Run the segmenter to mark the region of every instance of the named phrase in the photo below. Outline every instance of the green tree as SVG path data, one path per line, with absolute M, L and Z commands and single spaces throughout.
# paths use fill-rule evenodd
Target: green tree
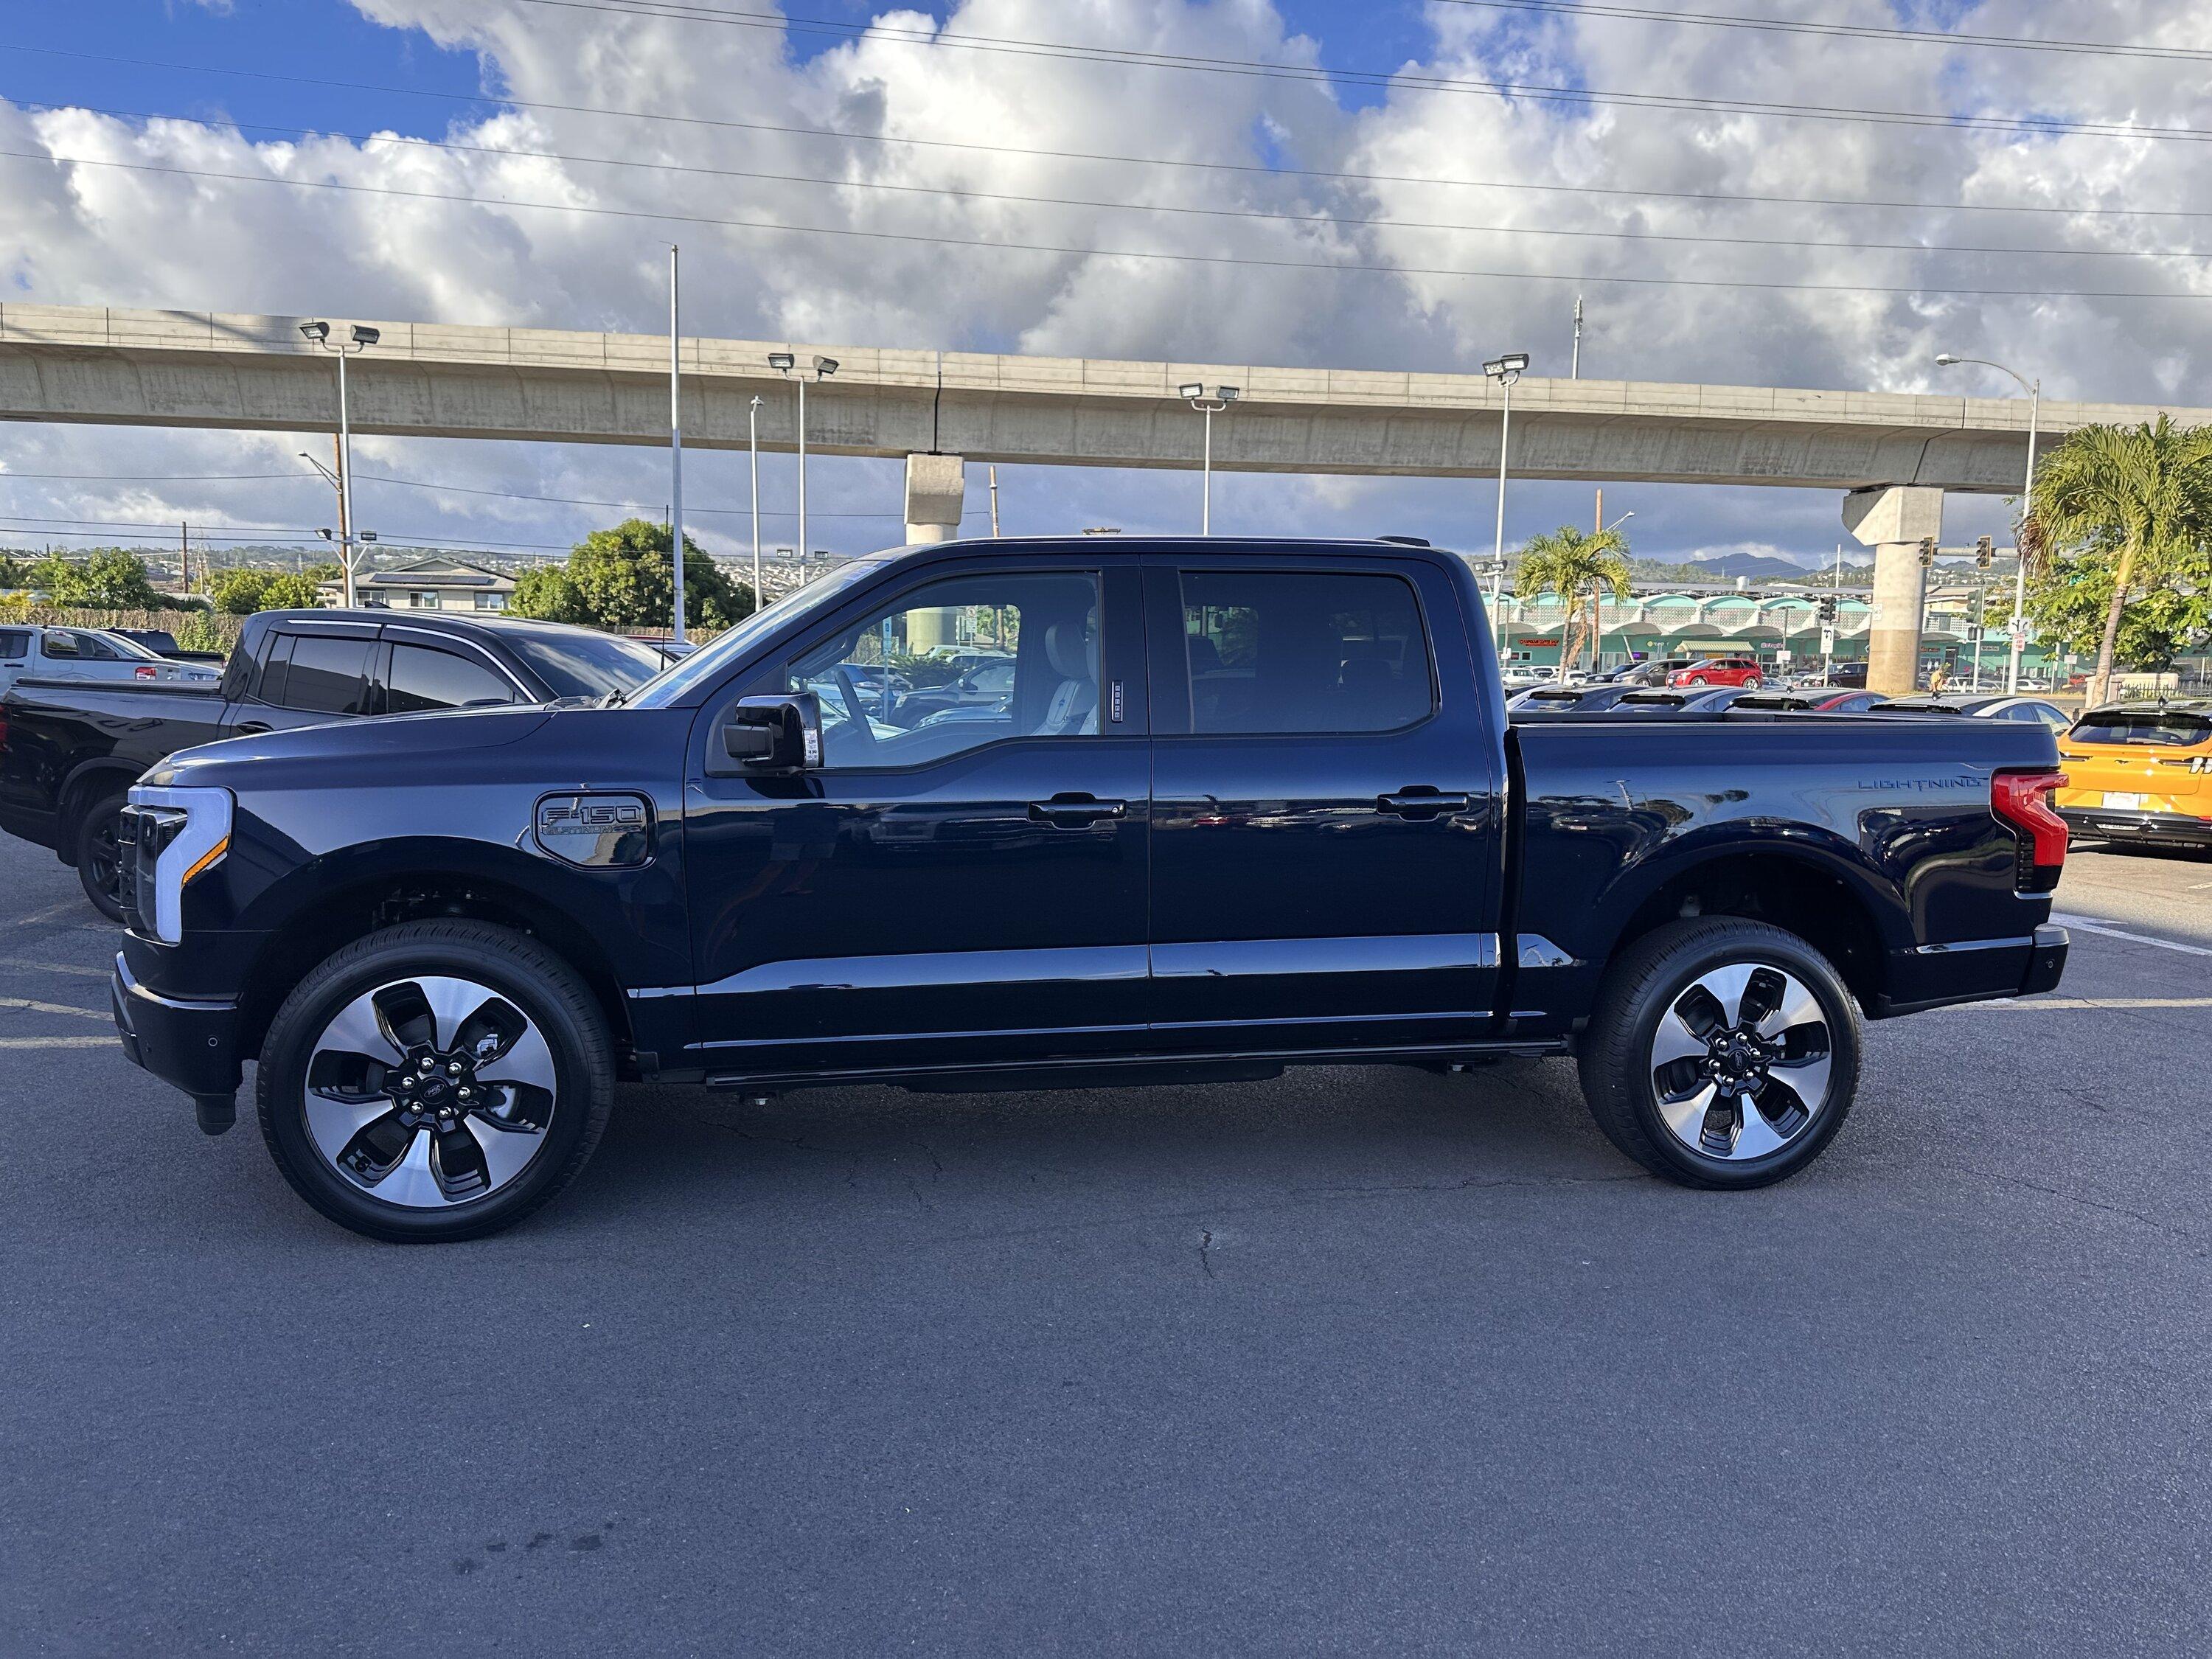
M 512 614 L 554 622 L 580 623 L 586 620 L 583 603 L 565 568 L 544 564 L 525 571 L 518 579 L 507 608 Z
M 0 552 L 0 590 L 20 588 L 27 585 L 28 574 L 27 565 L 7 554 Z
M 2185 589 L 2192 572 L 2197 577 L 2200 625 L 2205 550 L 2212 537 L 2212 427 L 2179 428 L 2164 416 L 2134 428 L 2104 425 L 2080 428 L 2043 460 L 2036 478 L 2023 544 L 2043 554 L 2035 579 L 2037 613 L 2060 626 L 2101 600 L 2104 613 L 2095 632 L 2097 660 L 2087 690 L 2091 704 L 2107 700 L 2124 626 L 2142 590 L 2159 599 L 2139 614 L 2129 641 L 2154 659 L 2170 653 L 2191 620 L 2176 608 L 2171 589 Z
M 81 562 L 49 553 L 26 573 L 30 585 L 44 590 L 54 605 L 108 610 L 152 610 L 167 608 L 168 600 L 152 586 L 143 560 L 125 550 L 111 548 L 94 550 Z
M 1573 665 L 1586 638 L 1595 663 L 1600 631 L 1599 605 L 1607 591 L 1623 602 L 1632 594 L 1628 542 L 1617 528 L 1584 533 L 1573 526 L 1563 526 L 1554 532 L 1533 538 L 1522 550 L 1516 585 L 1519 597 L 1530 601 L 1547 590 L 1558 594 L 1570 615 L 1562 649 L 1562 667 Z
M 634 518 L 610 530 L 593 532 L 571 553 L 564 574 L 576 613 L 565 618 L 616 631 L 667 629 L 672 625 L 674 580 L 672 536 L 666 526 Z M 685 542 L 685 609 L 687 623 L 704 628 L 724 629 L 750 615 L 755 605 L 749 586 L 731 581 L 687 536 Z M 550 580 L 532 586 L 527 599 L 532 606 L 567 602 L 568 594 Z M 514 605 L 519 610 L 525 596 L 519 583 Z M 543 614 L 534 608 L 522 614 Z
M 246 568 L 233 568 L 216 573 L 209 587 L 215 609 L 229 615 L 246 616 L 269 607 L 263 598 L 276 573 L 268 570 Z

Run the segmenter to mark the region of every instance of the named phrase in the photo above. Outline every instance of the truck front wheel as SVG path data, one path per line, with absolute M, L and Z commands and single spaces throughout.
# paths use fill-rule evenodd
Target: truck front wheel
M 1795 1174 L 1818 1156 L 1841 1127 L 1856 1091 L 1862 1048 L 1860 1018 L 1850 994 L 1828 961 L 1802 938 L 1766 924 L 1724 916 L 1671 922 L 1632 944 L 1608 969 L 1577 1055 L 1583 1091 L 1598 1125 L 1618 1148 L 1649 1170 L 1686 1186 L 1741 1189 L 1765 1185 Z
M 379 932 L 341 949 L 307 975 L 279 1009 L 263 1045 L 255 1082 L 259 1122 L 270 1153 L 293 1188 L 325 1216 L 358 1232 L 392 1243 L 441 1242 L 481 1236 L 513 1225 L 566 1187 L 592 1154 L 611 1112 L 615 1064 L 599 1006 L 573 969 L 537 940 L 503 927 L 457 920 L 411 923 Z

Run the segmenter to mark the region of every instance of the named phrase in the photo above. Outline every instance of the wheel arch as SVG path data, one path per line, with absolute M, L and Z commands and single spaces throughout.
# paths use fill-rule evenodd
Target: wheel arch
M 1732 842 L 1684 854 L 1644 869 L 1638 881 L 1616 893 L 1611 908 L 1619 918 L 1606 957 L 1610 962 L 1664 923 L 1690 916 L 1730 915 L 1765 921 L 1802 938 L 1828 958 L 1861 1004 L 1869 1006 L 1886 987 L 1889 945 L 1880 921 L 1886 908 L 1902 914 L 1902 897 L 1884 898 L 1865 870 L 1846 858 L 1807 845 Z
M 359 938 L 403 922 L 447 918 L 474 920 L 508 927 L 544 943 L 574 969 L 590 990 L 617 1052 L 628 1053 L 635 1040 L 620 981 L 606 950 L 545 891 L 546 872 L 541 862 L 515 850 L 469 842 L 410 842 L 403 849 L 305 866 L 278 889 L 262 895 L 256 908 L 283 910 L 282 920 L 258 922 L 267 931 L 245 975 L 240 1006 L 240 1054 L 257 1058 L 270 1022 L 291 988 L 317 963 Z

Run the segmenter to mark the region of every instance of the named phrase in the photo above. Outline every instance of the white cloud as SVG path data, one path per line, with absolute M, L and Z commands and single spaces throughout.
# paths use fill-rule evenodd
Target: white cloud
M 199 124 L 0 108 L 0 149 L 283 179 L 951 238 L 1422 267 L 1899 286 L 2203 289 L 2206 262 L 1960 255 L 1865 247 L 1871 241 L 2112 248 L 2212 242 L 2191 221 L 1773 205 L 1376 182 L 1050 157 L 1021 149 L 1334 172 L 1724 193 L 2212 210 L 2197 144 L 1627 110 L 1401 88 L 1354 113 L 1311 81 L 1184 73 L 908 44 L 895 34 L 938 27 L 921 11 L 883 11 L 872 33 L 801 60 L 775 32 L 483 0 L 355 0 L 366 16 L 480 55 L 489 81 L 538 107 L 458 117 L 445 136 L 458 144 L 841 180 L 801 185 L 324 137 L 280 142 Z M 684 242 L 690 326 L 702 332 L 1046 352 L 1367 366 L 1467 366 L 1512 345 L 1563 371 L 1572 283 L 1114 259 L 689 225 L 9 161 L 0 201 L 0 285 L 26 300 L 656 329 L 666 237 Z M 1590 283 L 1587 369 L 1596 376 L 1931 388 L 1939 348 L 2016 362 L 2061 394 L 2189 400 L 2212 334 L 2212 302 L 1962 298 Z M 1432 48 L 1409 72 L 1829 106 L 2064 114 L 2201 127 L 2207 92 L 2192 66 L 2106 58 L 1990 52 L 1513 14 L 1431 3 Z M 964 0 L 947 31 L 1299 65 L 1368 60 L 1361 40 L 1298 38 L 1266 0 Z M 1219 502 L 1271 529 L 1419 528 L 1486 544 L 1487 492 L 1464 483 L 1233 479 Z M 416 443 L 363 446 L 363 461 L 476 486 L 595 498 L 659 495 L 657 460 L 633 452 Z M 14 471 L 259 471 L 307 445 L 289 437 L 12 431 L 0 441 L 0 466 Z M 1648 546 L 1827 545 L 1836 503 L 1825 493 L 1642 490 L 1638 526 Z M 41 487 L 0 484 L 0 512 L 106 518 L 206 513 L 253 525 L 324 509 L 301 486 Z M 1176 525 L 1194 480 L 1087 473 L 1051 477 L 1007 469 L 1007 499 L 1068 521 Z M 1959 27 L 2193 46 L 2212 46 L 2212 16 L 2134 0 L 2082 0 L 2064 9 L 1969 11 Z M 462 536 L 560 542 L 602 515 L 590 509 L 416 493 L 409 521 Z M 959 191 L 1393 222 L 1349 225 L 1135 212 L 982 199 Z M 827 462 L 820 488 L 853 510 L 897 504 L 896 468 Z M 608 107 L 941 141 L 880 144 L 580 112 Z M 1770 246 L 1413 229 L 1406 222 L 1776 240 Z M 1882 0 L 1790 0 L 1771 15 L 1893 26 Z M 846 546 L 888 538 L 895 525 L 827 520 Z M 735 497 L 738 471 L 707 458 L 698 488 Z M 1583 496 L 1560 489 L 1516 495 L 1520 519 Z M 2002 384 L 1958 378 L 1942 388 L 1989 394 Z M 1954 521 L 1978 524 L 1996 509 L 1962 503 Z

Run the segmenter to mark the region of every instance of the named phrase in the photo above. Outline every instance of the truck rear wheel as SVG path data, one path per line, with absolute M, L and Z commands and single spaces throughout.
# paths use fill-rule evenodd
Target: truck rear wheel
M 72 843 L 73 860 L 88 898 L 106 918 L 117 921 L 123 920 L 121 846 L 118 835 L 122 813 L 128 802 L 127 793 L 119 792 L 92 802 L 76 821 Z
M 1598 1125 L 1618 1148 L 1649 1170 L 1684 1185 L 1712 1188 L 1751 1188 L 1787 1178 L 1815 1159 L 1840 1128 L 1856 1091 L 1862 1049 L 1859 1011 L 1832 965 L 1802 938 L 1768 925 L 1729 916 L 1674 921 L 1635 941 L 1608 969 L 1578 1054 L 1583 1091 Z
M 279 1009 L 264 1043 L 255 1082 L 259 1123 L 272 1156 L 292 1188 L 324 1215 L 359 1233 L 392 1243 L 441 1242 L 488 1235 L 518 1222 L 569 1184 L 595 1148 L 611 1111 L 615 1067 L 600 1009 L 574 971 L 539 942 L 507 928 L 470 921 L 436 921 L 392 927 L 345 946 L 309 973 Z

